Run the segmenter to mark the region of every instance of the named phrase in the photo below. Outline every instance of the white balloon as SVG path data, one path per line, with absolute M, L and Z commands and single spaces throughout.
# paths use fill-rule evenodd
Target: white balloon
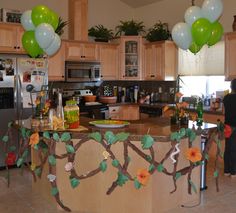
M 202 9 L 203 17 L 206 18 L 211 22 L 215 22 L 221 15 L 223 11 L 223 4 L 221 0 L 206 0 L 203 2 Z
M 187 50 L 190 46 L 192 42 L 192 38 L 191 29 L 189 25 L 185 23 L 181 22 L 175 25 L 172 30 L 172 37 L 174 41 L 177 45 L 179 47 L 184 50 Z
M 54 55 L 60 48 L 61 44 L 61 40 L 58 34 L 55 34 L 54 40 L 53 41 L 47 49 L 44 49 L 44 53 L 45 52 L 50 56 Z
M 35 30 L 35 36 L 36 40 L 41 48 L 44 49 L 48 48 L 49 46 L 52 42 L 54 40 L 55 34 L 53 27 L 49 24 L 45 23 L 41 23 L 43 24 L 38 25 Z
M 21 23 L 23 27 L 26 31 L 35 30 L 35 27 L 32 21 L 31 16 L 32 11 L 30 10 L 28 10 L 24 12 L 21 17 Z
M 192 6 L 190 7 L 186 10 L 186 11 L 184 16 L 185 20 L 186 23 L 191 27 L 194 22 L 200 18 L 204 17 L 203 16 L 201 8 L 197 6 Z

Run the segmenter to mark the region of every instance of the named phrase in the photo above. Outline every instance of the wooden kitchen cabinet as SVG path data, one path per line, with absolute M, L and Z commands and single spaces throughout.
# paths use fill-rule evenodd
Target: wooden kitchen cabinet
M 54 55 L 50 57 L 49 56 L 48 65 L 48 75 L 49 81 L 64 81 L 65 79 L 65 41 L 62 41 L 61 46 L 58 52 Z
M 73 41 L 69 41 L 67 42 L 66 43 L 65 52 L 66 56 L 66 60 L 69 60 L 74 61 L 72 60 L 81 61 L 97 61 L 98 59 L 99 54 L 98 53 L 98 45 L 94 42 L 85 42 Z
M 171 41 L 159 41 L 161 42 L 156 42 L 148 43 L 144 45 L 144 80 L 175 80 L 177 76 L 177 66 L 178 54 L 176 45 Z
M 24 33 L 24 29 L 23 28 L 20 24 L 14 23 L 0 23 L 0 52 L 3 53 L 25 54 L 26 54 L 26 52 L 23 47 L 22 44 L 21 40 Z
M 137 105 L 122 105 L 118 106 L 109 106 L 109 118 L 113 120 L 139 120 L 140 118 L 139 106 Z
M 120 79 L 123 80 L 141 80 L 142 78 L 142 53 L 143 41 L 142 36 L 121 36 L 120 40 L 120 44 L 121 54 L 120 52 L 121 62 Z
M 108 44 L 99 44 L 99 53 L 100 57 L 99 57 L 101 64 L 101 76 L 102 80 L 118 80 L 119 74 L 119 45 L 117 44 L 112 44 L 106 43 Z
M 231 80 L 235 78 L 236 78 L 236 62 L 235 57 L 236 59 L 236 32 L 229 32 L 231 33 L 226 33 L 224 39 L 225 37 L 225 80 Z

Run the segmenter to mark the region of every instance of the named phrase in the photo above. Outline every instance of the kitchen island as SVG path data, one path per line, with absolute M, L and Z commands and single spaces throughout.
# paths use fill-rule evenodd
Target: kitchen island
M 87 118 L 81 118 L 81 124 L 88 129 L 80 132 L 72 131 L 71 133 L 73 139 L 67 143 L 71 147 L 65 146 L 65 142 L 61 141 L 63 137 L 56 143 L 48 140 L 49 150 L 50 154 L 47 157 L 54 155 L 56 162 L 46 162 L 46 155 L 38 154 L 38 150 L 32 149 L 32 165 L 44 165 L 40 178 L 35 182 L 33 182 L 33 189 L 39 192 L 48 199 L 53 200 L 52 193 L 63 205 L 65 210 L 71 210 L 85 213 L 151 213 L 162 212 L 181 205 L 195 205 L 199 202 L 200 196 L 200 168 L 186 159 L 185 153 L 189 146 L 189 137 L 181 137 L 179 141 L 169 137 L 171 133 L 180 129 L 169 125 L 169 119 L 163 118 L 156 118 L 139 121 L 134 121 L 124 128 L 111 128 L 107 129 L 90 126 Z M 112 131 L 115 135 L 122 132 L 129 133 L 129 137 L 122 142 L 112 142 L 112 135 L 108 133 L 108 137 L 103 136 L 108 131 Z M 198 133 L 192 146 L 200 148 L 201 142 L 201 137 L 200 133 L 204 130 L 206 135 L 208 130 L 216 126 L 204 123 L 202 128 Z M 146 174 L 149 178 L 140 184 L 140 178 Z M 97 137 L 100 133 L 104 138 L 100 141 Z M 55 176 L 50 182 L 49 174 Z M 153 138 L 153 144 L 148 143 L 151 141 L 150 136 Z M 178 143 L 180 152 L 176 152 Z M 145 173 L 140 175 L 140 169 Z M 194 126 L 191 122 L 190 127 Z M 87 136 L 91 133 L 92 137 Z

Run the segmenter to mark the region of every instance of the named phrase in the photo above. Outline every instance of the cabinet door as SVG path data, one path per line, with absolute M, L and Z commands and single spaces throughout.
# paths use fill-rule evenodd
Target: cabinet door
M 48 65 L 48 75 L 49 81 L 64 81 L 65 79 L 65 73 L 64 75 L 65 69 L 65 42 L 62 42 L 61 46 L 58 52 L 54 55 L 50 57 L 49 56 Z
M 142 48 L 142 37 L 140 36 L 122 36 L 121 39 L 121 79 L 128 80 L 140 80 L 141 78 L 142 56 L 141 58 Z
M 83 60 L 87 60 L 91 61 L 98 60 L 98 48 L 96 44 L 94 43 L 85 43 L 84 45 L 83 43 L 83 47 L 82 51 L 83 49 L 82 58 Z
M 236 59 L 235 61 L 236 55 L 236 33 L 234 32 L 230 33 L 227 33 L 225 36 L 225 79 L 227 80 L 231 80 L 235 78 L 236 78 Z
M 123 105 L 125 106 L 121 106 L 120 113 L 120 119 L 123 120 L 138 120 L 140 119 L 139 106 L 131 105 Z
M 165 64 L 164 59 L 165 59 L 164 56 L 164 48 L 162 44 L 156 44 L 154 45 L 153 46 L 153 56 L 152 60 L 153 60 L 155 64 L 154 65 L 154 69 L 153 74 L 155 79 L 160 80 L 165 80 L 165 78 L 164 71 L 165 73 L 164 66 L 164 62 Z
M 101 44 L 100 46 L 99 44 L 100 60 L 102 68 L 101 71 L 101 76 L 103 80 L 116 80 L 118 79 L 119 71 L 119 50 L 118 45 L 114 44 Z
M 17 51 L 19 51 L 21 53 L 26 53 L 26 52 L 23 47 L 22 42 L 22 38 L 25 31 L 23 28 L 24 27 L 19 26 L 18 28 L 17 26 Z

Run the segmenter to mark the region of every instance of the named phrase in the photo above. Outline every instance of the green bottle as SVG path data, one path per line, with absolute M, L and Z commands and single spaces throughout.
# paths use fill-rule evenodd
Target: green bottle
M 197 116 L 198 114 L 197 121 L 197 126 L 201 126 L 203 122 L 203 105 L 202 100 L 199 100 L 197 104 Z

